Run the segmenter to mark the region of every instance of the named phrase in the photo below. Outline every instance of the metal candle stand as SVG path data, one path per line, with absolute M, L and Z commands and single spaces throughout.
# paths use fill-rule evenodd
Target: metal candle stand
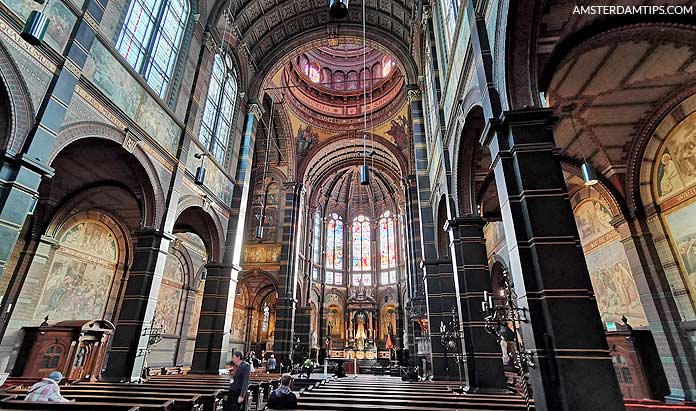
M 153 315 L 153 318 L 150 324 L 150 328 L 144 328 L 141 335 L 148 337 L 146 348 L 142 348 L 138 350 L 137 357 L 144 357 L 141 367 L 139 382 L 144 382 L 143 373 L 146 367 L 146 361 L 147 357 L 151 352 L 153 346 L 157 344 L 162 340 L 163 328 L 162 326 L 156 327 L 155 324 L 155 319 L 156 315 Z
M 491 294 L 486 291 L 483 292 L 482 311 L 484 315 L 485 330 L 489 333 L 495 335 L 498 341 L 514 341 L 516 350 L 511 356 L 513 367 L 520 377 L 522 384 L 522 389 L 526 402 L 527 410 L 531 409 L 531 403 L 532 393 L 528 375 L 529 369 L 536 367 L 532 351 L 526 349 L 523 342 L 518 336 L 517 330 L 520 323 L 528 323 L 527 309 L 523 307 L 517 307 L 513 287 L 510 281 L 508 271 L 503 270 L 503 291 L 505 299 L 505 305 L 495 305 Z M 508 325 L 510 322 L 512 326 L 512 331 Z M 509 339 L 511 334 L 513 339 Z
M 445 360 L 447 372 L 449 376 L 449 362 L 447 357 L 447 353 L 452 351 L 454 353 L 458 371 L 460 388 L 463 387 L 462 371 L 461 366 L 463 362 L 463 354 L 460 352 L 459 345 L 461 341 L 461 335 L 459 322 L 456 313 L 456 309 L 453 307 L 451 311 L 452 315 L 450 322 L 446 325 L 441 321 L 440 323 L 441 343 L 445 351 Z

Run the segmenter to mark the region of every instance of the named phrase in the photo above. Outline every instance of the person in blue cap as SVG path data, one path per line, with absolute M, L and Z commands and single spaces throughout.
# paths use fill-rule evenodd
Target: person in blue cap
M 71 402 L 71 401 L 62 396 L 58 384 L 63 379 L 63 375 L 58 371 L 54 371 L 49 374 L 48 378 L 43 378 L 42 381 L 38 382 L 31 387 L 24 398 L 25 401 L 50 402 Z

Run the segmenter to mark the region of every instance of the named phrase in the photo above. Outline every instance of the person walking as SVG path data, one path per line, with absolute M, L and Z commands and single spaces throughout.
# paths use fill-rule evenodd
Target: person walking
M 267 361 L 267 371 L 270 373 L 275 371 L 277 364 L 274 354 L 271 354 L 269 359 Z
M 231 381 L 228 397 L 224 407 L 224 411 L 240 411 L 244 409 L 244 403 L 249 384 L 250 376 L 250 365 L 243 360 L 243 353 L 239 351 L 235 351 L 233 354 L 232 361 L 235 367 L 234 374 Z

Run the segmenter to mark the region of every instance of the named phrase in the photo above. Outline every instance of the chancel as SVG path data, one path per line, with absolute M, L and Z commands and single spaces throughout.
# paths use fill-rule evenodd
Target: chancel
M 119 0 L 0 0 L 0 349 L 0 410 L 268 410 L 267 402 L 297 410 L 536 410 L 543 411 L 696 410 L 696 6 L 692 0 L 614 2 L 545 0 Z

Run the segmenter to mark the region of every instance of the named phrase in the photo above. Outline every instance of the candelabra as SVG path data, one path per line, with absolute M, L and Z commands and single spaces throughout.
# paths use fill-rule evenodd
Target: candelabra
M 154 313 L 149 327 L 143 329 L 141 335 L 148 337 L 146 347 L 138 350 L 137 355 L 139 357 L 143 357 L 143 362 L 142 360 L 139 382 L 143 382 L 143 375 L 147 365 L 146 359 L 151 352 L 153 347 L 161 341 L 164 328 L 162 325 L 158 326 L 155 326 L 156 313 Z
M 503 305 L 495 305 L 492 295 L 485 290 L 483 294 L 482 309 L 484 316 L 485 330 L 489 333 L 495 335 L 499 343 L 504 342 L 504 345 L 512 341 L 515 345 L 515 350 L 510 356 L 510 363 L 520 377 L 523 393 L 526 399 L 527 409 L 531 408 L 531 387 L 529 383 L 528 374 L 530 368 L 535 368 L 533 353 L 525 348 L 524 343 L 516 331 L 522 323 L 528 323 L 527 309 L 523 307 L 517 307 L 514 290 L 507 270 L 503 270 L 502 276 L 503 280 L 501 295 L 505 301 Z
M 460 350 L 459 347 L 461 340 L 461 335 L 459 321 L 458 321 L 456 309 L 453 307 L 451 311 L 452 318 L 446 326 L 441 320 L 440 325 L 441 343 L 444 349 L 446 368 L 447 373 L 449 377 L 449 362 L 447 356 L 448 352 L 454 352 L 455 358 L 455 362 L 457 365 L 459 377 L 460 389 L 462 385 L 462 373 L 461 366 L 463 362 L 463 355 Z

